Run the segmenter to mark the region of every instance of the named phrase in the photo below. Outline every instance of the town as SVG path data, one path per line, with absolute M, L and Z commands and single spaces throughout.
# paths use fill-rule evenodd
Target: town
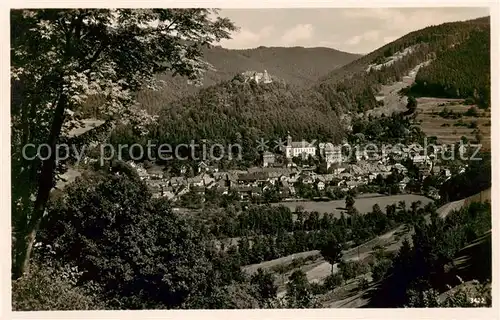
M 381 185 L 390 180 L 391 187 L 384 192 L 388 194 L 403 193 L 422 193 L 430 198 L 439 199 L 438 186 L 434 185 L 424 190 L 419 187 L 426 178 L 434 177 L 443 182 L 452 176 L 451 168 L 441 164 L 439 155 L 443 150 L 443 146 L 434 147 L 427 156 L 423 146 L 416 145 L 391 147 L 383 145 L 381 154 L 374 154 L 362 148 L 352 150 L 353 157 L 346 154 L 341 145 L 334 146 L 330 143 L 320 143 L 316 146 L 306 141 L 294 142 L 289 135 L 280 153 L 274 153 L 267 151 L 261 153 L 260 166 L 248 168 L 247 170 L 219 170 L 216 161 L 199 161 L 195 169 L 183 164 L 180 170 L 181 175 L 175 176 L 168 175 L 158 166 L 129 161 L 130 165 L 136 169 L 141 179 L 147 183 L 155 197 L 165 197 L 177 205 L 182 205 L 182 198 L 190 195 L 197 196 L 203 203 L 207 190 L 223 195 L 236 192 L 240 200 L 254 202 L 295 201 L 307 198 L 314 200 L 331 200 L 342 199 L 349 191 L 368 192 L 379 192 Z M 457 175 L 465 170 L 465 166 L 458 168 Z M 459 152 L 465 152 L 465 146 L 461 144 Z

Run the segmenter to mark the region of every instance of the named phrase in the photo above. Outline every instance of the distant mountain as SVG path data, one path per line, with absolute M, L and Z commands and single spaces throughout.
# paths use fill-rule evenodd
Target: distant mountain
M 204 50 L 204 59 L 214 66 L 217 71 L 209 71 L 205 74 L 203 87 L 208 87 L 233 78 L 236 74 L 248 71 L 262 72 L 266 70 L 271 76 L 281 79 L 286 83 L 296 86 L 308 85 L 331 71 L 360 57 L 360 55 L 344 52 L 329 48 L 319 47 L 314 48 L 294 47 L 260 47 L 252 49 L 238 50 L 226 49 L 219 46 Z M 153 113 L 165 106 L 169 102 L 197 92 L 201 89 L 188 84 L 186 78 L 180 77 L 174 77 L 170 74 L 163 74 L 158 77 L 165 82 L 165 86 L 159 91 L 154 92 L 147 90 L 139 93 L 139 102 L 145 106 L 146 110 Z

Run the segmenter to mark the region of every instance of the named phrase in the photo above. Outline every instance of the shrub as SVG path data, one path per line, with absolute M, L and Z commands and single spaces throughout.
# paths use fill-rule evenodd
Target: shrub
M 480 116 L 479 113 L 478 109 L 475 107 L 470 107 L 464 114 L 465 116 L 474 117 L 478 117 Z
M 62 272 L 58 272 L 58 270 L 48 267 L 42 267 L 37 264 L 33 264 L 29 274 L 16 280 L 12 281 L 12 309 L 16 311 L 66 310 L 91 310 L 104 309 L 104 305 L 97 300 L 81 287 L 77 287 L 72 284 L 70 279 L 65 278 Z
M 368 266 L 367 266 L 362 263 L 358 261 L 354 261 L 348 262 L 340 261 L 339 266 L 340 272 L 344 280 L 345 279 L 346 280 L 354 278 L 359 275 L 368 272 Z
M 310 289 L 312 294 L 315 295 L 323 294 L 327 292 L 328 290 L 328 288 L 324 285 L 322 285 L 318 283 L 315 282 L 310 284 Z
M 332 290 L 341 285 L 342 285 L 344 279 L 340 273 L 334 273 L 336 274 L 331 274 L 325 278 L 324 285 L 324 287 L 328 290 Z
M 369 286 L 369 282 L 367 278 L 363 277 L 361 278 L 360 278 L 358 282 L 358 286 L 360 290 L 366 290 Z
M 372 277 L 374 281 L 378 281 L 383 279 L 385 276 L 387 272 L 392 265 L 392 264 L 391 260 L 385 259 L 379 261 L 372 266 Z

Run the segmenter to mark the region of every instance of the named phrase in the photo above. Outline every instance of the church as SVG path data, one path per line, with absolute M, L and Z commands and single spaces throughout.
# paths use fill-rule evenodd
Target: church
M 292 141 L 292 137 L 288 134 L 286 141 L 286 145 L 284 149 L 285 151 L 286 158 L 290 159 L 294 157 L 303 156 L 307 157 L 310 155 L 314 157 L 315 155 L 316 157 L 316 151 L 317 147 L 311 143 L 310 143 L 306 141 L 294 142 Z

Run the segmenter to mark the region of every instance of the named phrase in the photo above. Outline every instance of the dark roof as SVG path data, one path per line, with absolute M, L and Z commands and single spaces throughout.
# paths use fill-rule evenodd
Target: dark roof
M 267 172 L 253 172 L 255 173 L 242 174 L 238 175 L 238 180 L 245 181 L 251 181 L 264 180 L 268 179 L 268 175 L 269 176 Z

